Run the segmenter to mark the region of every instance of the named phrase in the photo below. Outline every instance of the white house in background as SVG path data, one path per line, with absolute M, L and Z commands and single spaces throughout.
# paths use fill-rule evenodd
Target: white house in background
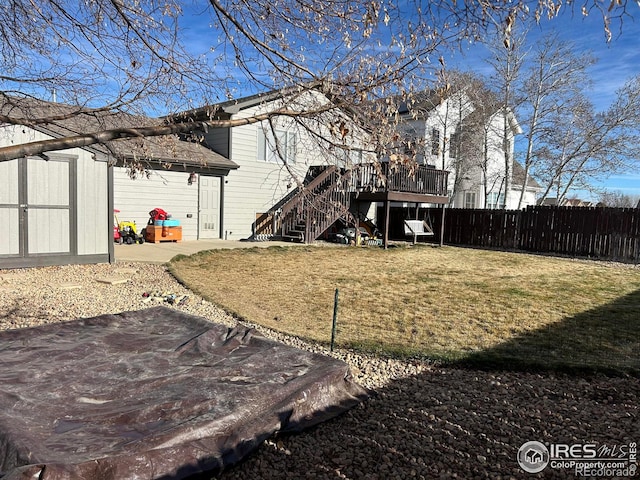
M 494 108 L 487 114 L 481 113 L 462 89 L 444 95 L 437 91 L 429 91 L 417 96 L 410 104 L 405 103 L 400 106 L 399 113 L 402 119 L 401 127 L 406 137 L 416 139 L 415 144 L 421 146 L 415 155 L 419 164 L 429 165 L 449 171 L 449 188 L 450 206 L 460 208 L 498 208 L 517 209 L 520 199 L 520 194 L 525 175 L 522 166 L 513 159 L 509 169 L 505 172 L 505 145 L 510 159 L 514 158 L 514 137 L 522 131 L 513 113 L 508 109 Z M 529 176 L 521 207 L 536 204 L 536 194 L 541 190 L 536 181 Z M 507 137 L 504 141 L 505 119 L 507 127 Z M 508 192 L 504 191 L 508 184 Z
M 113 209 L 120 209 L 120 220 L 135 220 L 140 229 L 144 227 L 153 208 L 160 207 L 172 213 L 183 224 L 183 237 L 195 239 L 210 235 L 218 238 L 222 233 L 215 217 L 223 200 L 223 178 L 238 166 L 227 158 L 197 144 L 172 138 L 148 138 L 111 142 L 106 146 L 98 145 L 64 150 L 0 163 L 0 215 L 3 219 L 3 227 L 0 231 L 0 268 L 85 263 L 113 262 Z M 0 125 L 0 146 L 7 146 L 115 128 L 140 126 L 153 121 L 127 115 L 103 114 L 86 109 L 80 115 L 65 115 L 78 111 L 77 107 L 19 97 L 5 98 L 0 107 L 2 113 L 24 118 L 39 118 L 55 116 L 62 119 L 39 125 Z M 129 169 L 119 165 L 138 162 L 146 171 L 139 179 L 130 180 Z

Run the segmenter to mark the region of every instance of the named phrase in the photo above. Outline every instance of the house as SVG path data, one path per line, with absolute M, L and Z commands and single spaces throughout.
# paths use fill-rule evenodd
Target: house
M 406 138 L 413 140 L 413 144 L 419 146 L 414 156 L 419 164 L 432 165 L 450 172 L 449 185 L 450 206 L 461 208 L 499 208 L 516 209 L 520 203 L 520 197 L 525 177 L 524 169 L 514 158 L 514 138 L 522 131 L 512 111 L 492 104 L 480 105 L 468 95 L 466 87 L 451 91 L 428 91 L 400 104 L 398 112 L 402 120 L 400 125 Z M 540 187 L 533 177 L 528 176 L 521 206 L 535 205 L 536 194 L 540 191 Z M 505 145 L 510 167 L 505 169 Z
M 297 89 L 275 91 L 204 107 L 180 114 L 191 121 L 223 120 L 237 126 L 200 132 L 207 146 L 229 158 L 240 167 L 225 178 L 223 222 L 225 238 L 232 239 L 281 237 L 309 242 L 318 238 L 338 220 L 349 223 L 366 218 L 382 224 L 389 219 L 376 219 L 376 205 L 400 201 L 446 203 L 447 172 L 422 166 L 415 175 L 402 166 L 373 162 L 378 159 L 367 150 L 367 132 L 357 127 L 343 107 L 332 106 L 330 97 L 313 88 Z M 243 119 L 249 119 L 276 110 L 311 112 L 317 111 L 319 115 L 294 118 L 288 116 L 241 124 Z
M 96 263 L 113 261 L 113 207 L 121 210 L 121 218 L 137 221 L 141 228 L 145 225 L 151 208 L 162 207 L 181 220 L 186 238 L 204 236 L 212 229 L 217 237 L 221 234 L 214 215 L 223 198 L 223 178 L 237 166 L 227 158 L 193 142 L 182 141 L 172 138 L 143 138 L 70 148 L 41 155 L 0 162 L 0 212 L 5 227 L 0 231 L 0 268 L 80 263 Z M 0 109 L 4 115 L 25 119 L 24 125 L 0 124 L 0 147 L 94 132 L 116 127 L 138 126 L 153 123 L 152 119 L 120 114 L 112 114 L 24 97 L 5 97 Z M 142 179 L 131 180 L 130 176 L 136 168 Z M 42 123 L 36 119 L 56 118 Z

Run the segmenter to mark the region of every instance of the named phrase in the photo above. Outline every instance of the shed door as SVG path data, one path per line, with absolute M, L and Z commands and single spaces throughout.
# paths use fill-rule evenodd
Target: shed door
M 199 238 L 203 239 L 220 238 L 220 177 L 206 176 L 200 174 L 199 181 Z
M 47 160 L 29 158 L 0 163 L 0 176 L 5 172 L 10 180 L 8 191 L 0 193 L 0 211 L 4 218 L 8 218 L 8 230 L 0 229 L 0 255 L 25 257 L 54 254 L 71 254 L 71 212 L 70 201 L 71 169 L 69 160 Z
M 21 252 L 20 245 L 20 230 L 21 220 L 20 216 L 19 185 L 19 160 L 13 160 L 6 162 L 0 162 L 0 179 L 6 179 L 6 188 L 0 189 L 0 216 L 3 225 L 0 229 L 0 256 L 19 256 Z

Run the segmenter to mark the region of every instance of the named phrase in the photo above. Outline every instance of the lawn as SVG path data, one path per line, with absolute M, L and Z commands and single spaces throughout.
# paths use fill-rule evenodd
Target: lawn
M 212 251 L 174 259 L 170 266 L 172 273 L 195 292 L 241 317 L 273 329 L 326 344 L 330 341 L 335 288 L 339 290 L 337 345 L 391 355 L 426 357 L 442 361 L 497 362 L 505 366 L 513 364 L 640 370 L 640 269 L 607 265 L 602 263 L 522 254 L 447 247 L 415 246 L 388 249 L 343 247 L 278 247 Z

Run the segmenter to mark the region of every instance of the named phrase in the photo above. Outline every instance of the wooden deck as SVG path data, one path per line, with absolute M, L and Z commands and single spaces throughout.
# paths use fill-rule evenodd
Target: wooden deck
M 335 166 L 310 167 L 310 176 L 304 187 L 292 192 L 267 212 L 258 216 L 254 225 L 254 235 L 276 235 L 298 241 L 309 242 L 314 240 L 340 218 L 349 223 L 356 222 L 355 217 L 349 212 L 351 204 L 362 202 L 379 202 L 384 204 L 387 215 L 384 221 L 384 246 L 388 246 L 389 209 L 391 202 L 402 202 L 435 204 L 444 205 L 449 201 L 447 194 L 447 181 L 449 172 L 425 166 L 393 165 L 382 163 L 359 164 L 348 170 L 341 169 Z
M 442 215 L 441 221 L 444 225 L 444 218 L 445 206 L 449 201 L 447 190 L 448 171 L 440 170 L 431 167 L 416 165 L 412 166 L 394 165 L 387 163 L 363 164 L 354 169 L 355 185 L 353 196 L 353 202 L 383 202 L 385 214 L 382 227 L 384 248 L 388 248 L 389 240 L 389 230 L 390 208 L 392 202 L 436 204 L 441 205 Z M 442 234 L 440 234 L 440 242 L 442 245 Z

